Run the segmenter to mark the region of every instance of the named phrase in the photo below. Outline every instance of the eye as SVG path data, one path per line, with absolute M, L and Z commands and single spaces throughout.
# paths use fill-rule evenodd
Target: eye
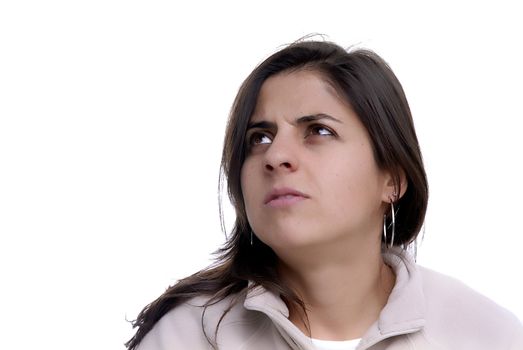
M 335 134 L 332 130 L 322 125 L 312 125 L 308 128 L 308 132 L 307 136 L 313 135 L 326 136 L 334 136 Z
M 259 132 L 253 132 L 248 138 L 248 142 L 249 146 L 254 146 L 262 144 L 270 144 L 272 141 L 270 137 L 266 134 Z

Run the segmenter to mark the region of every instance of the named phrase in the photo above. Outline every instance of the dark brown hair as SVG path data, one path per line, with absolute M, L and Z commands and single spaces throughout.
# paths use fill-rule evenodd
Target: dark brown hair
M 220 185 L 226 179 L 228 194 L 236 212 L 235 224 L 223 247 L 218 250 L 215 264 L 184 279 L 167 289 L 165 293 L 143 309 L 133 323 L 133 327 L 138 327 L 136 334 L 125 344 L 130 349 L 134 349 L 162 316 L 178 305 L 195 296 L 206 295 L 210 297 L 206 306 L 218 302 L 247 288 L 248 281 L 254 282 L 253 286 L 260 285 L 277 294 L 294 307 L 305 311 L 304 304 L 291 289 L 282 282 L 277 272 L 278 258 L 271 248 L 254 237 L 254 245 L 250 243 L 251 229 L 247 218 L 240 181 L 241 170 L 246 154 L 245 137 L 248 123 L 255 108 L 259 92 L 266 79 L 280 72 L 303 69 L 315 71 L 334 86 L 340 95 L 350 104 L 370 135 L 375 160 L 379 168 L 391 172 L 400 193 L 400 176 L 405 173 L 408 184 L 405 194 L 395 203 L 397 208 L 396 223 L 394 242 L 384 242 L 405 248 L 415 240 L 422 226 L 426 211 L 428 198 L 428 187 L 420 150 L 407 100 L 400 83 L 385 61 L 370 50 L 346 50 L 332 42 L 307 40 L 294 43 L 277 52 L 258 65 L 242 84 L 232 107 L 226 130 L 221 166 Z M 215 346 L 206 334 L 211 346 Z

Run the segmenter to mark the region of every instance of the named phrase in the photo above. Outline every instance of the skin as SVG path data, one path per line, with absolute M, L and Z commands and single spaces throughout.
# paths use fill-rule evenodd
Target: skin
M 248 220 L 258 238 L 273 249 L 280 259 L 279 271 L 284 281 L 294 289 L 306 304 L 311 334 L 307 330 L 299 310 L 290 309 L 289 319 L 306 334 L 318 339 L 341 340 L 360 338 L 378 317 L 394 285 L 395 279 L 394 273 L 383 261 L 381 254 L 381 238 L 384 213 L 388 210 L 395 191 L 394 183 L 389 173 L 378 168 L 374 159 L 369 135 L 351 107 L 319 73 L 308 70 L 280 73 L 267 79 L 262 86 L 250 124 L 254 126 L 247 131 L 249 150 L 241 171 L 241 183 Z M 265 204 L 264 199 L 271 190 L 287 186 L 307 195 L 293 204 L 277 207 Z M 320 118 L 316 120 L 304 120 L 302 116 L 327 115 L 333 118 Z M 400 197 L 408 186 L 403 178 Z

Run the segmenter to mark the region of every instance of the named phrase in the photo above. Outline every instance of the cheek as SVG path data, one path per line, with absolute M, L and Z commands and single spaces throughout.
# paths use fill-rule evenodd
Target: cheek
M 244 199 L 245 206 L 247 206 L 247 201 L 248 193 L 247 189 L 250 188 L 247 180 L 248 178 L 247 174 L 244 170 L 244 168 L 242 168 L 240 175 L 240 184 L 241 190 L 243 197 L 243 201 Z
M 241 169 L 240 176 L 240 183 L 243 196 L 243 201 L 247 220 L 253 229 L 256 225 L 257 219 L 259 216 L 259 210 L 256 210 L 256 203 L 260 201 L 258 191 L 255 189 L 260 188 L 259 183 L 259 179 L 255 171 L 254 165 L 250 163 L 245 162 Z
M 246 178 L 244 169 L 246 168 L 242 167 L 240 173 L 240 185 L 242 193 L 245 193 L 246 184 L 245 181 Z
M 349 158 L 342 162 L 334 163 L 331 171 L 326 170 L 323 175 L 326 180 L 324 184 L 328 185 L 330 196 L 337 207 L 345 208 L 349 210 L 355 210 L 362 209 L 370 205 L 373 207 L 379 202 L 381 177 L 373 158 L 363 153 L 364 156 Z
M 252 200 L 254 193 L 253 189 L 257 188 L 256 183 L 256 178 L 254 175 L 252 164 L 248 162 L 244 162 L 244 163 L 241 169 L 240 176 L 240 182 L 241 188 L 243 195 L 246 209 L 248 209 L 249 204 Z

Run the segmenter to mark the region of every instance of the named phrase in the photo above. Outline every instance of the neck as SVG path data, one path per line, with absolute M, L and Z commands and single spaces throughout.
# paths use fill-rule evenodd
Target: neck
M 335 249 L 339 249 L 340 255 L 331 249 L 327 250 L 330 254 L 307 254 L 307 259 L 289 259 L 291 263 L 281 261 L 279 268 L 280 273 L 284 281 L 295 291 L 305 304 L 307 311 L 306 318 L 300 308 L 295 307 L 289 303 L 290 320 L 305 334 L 317 339 L 336 340 L 343 340 L 361 338 L 366 331 L 378 318 L 379 314 L 386 303 L 395 282 L 395 276 L 391 268 L 384 263 L 381 254 L 381 248 L 379 244 L 364 246 L 351 244 L 348 248 L 338 245 Z

